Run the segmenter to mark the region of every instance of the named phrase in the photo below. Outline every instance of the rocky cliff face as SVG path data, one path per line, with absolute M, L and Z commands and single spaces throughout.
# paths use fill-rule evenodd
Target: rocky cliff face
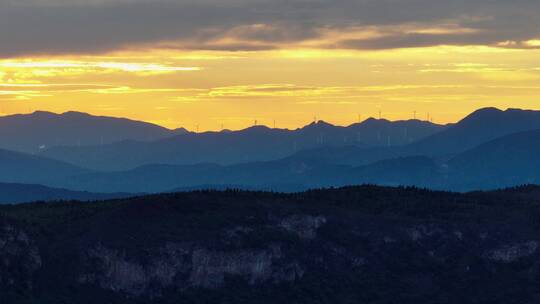
M 491 260 L 496 262 L 509 263 L 515 262 L 535 255 L 537 251 L 538 247 L 538 241 L 529 241 L 521 243 L 504 245 L 503 247 L 494 249 L 487 252 L 484 256 Z
M 13 288 L 20 288 L 27 291 L 31 290 L 33 286 L 33 278 L 35 273 L 40 269 L 42 262 L 39 250 L 34 241 L 30 239 L 26 233 L 7 222 L 0 220 L 0 288 L 10 289 Z
M 124 293 L 130 296 L 142 296 L 157 297 L 166 289 L 184 290 L 188 288 L 198 287 L 216 289 L 224 286 L 226 276 L 236 276 L 240 278 L 248 285 L 263 284 L 269 282 L 277 283 L 286 282 L 292 282 L 302 277 L 303 271 L 297 263 L 291 263 L 287 258 L 282 256 L 280 245 L 275 245 L 262 249 L 248 249 L 229 251 L 219 251 L 195 246 L 191 244 L 174 244 L 170 243 L 163 246 L 152 252 L 148 252 L 148 256 L 143 259 L 132 259 L 125 253 L 98 245 L 82 253 L 84 266 L 88 269 L 79 276 L 79 284 L 94 284 L 111 291 Z
M 321 227 L 326 222 L 326 218 L 323 216 L 317 216 L 317 217 L 306 215 L 295 215 L 287 217 L 281 220 L 280 225 L 289 232 L 293 233 L 304 239 L 312 239 L 316 238 L 317 229 Z
M 374 193 L 357 189 L 341 192 L 330 192 L 321 198 L 309 196 L 235 193 L 207 193 L 185 194 L 83 205 L 65 204 L 50 206 L 17 207 L 4 213 L 5 221 L 0 222 L 0 296 L 8 297 L 2 291 L 16 291 L 8 299 L 33 303 L 61 302 L 94 303 L 219 303 L 226 301 L 237 303 L 280 303 L 291 299 L 298 303 L 521 303 L 534 303 L 540 294 L 540 237 L 537 216 L 540 212 L 534 200 L 516 200 L 510 209 L 507 200 L 498 205 L 489 197 L 408 191 L 395 196 L 397 189 Z
M 86 271 L 79 276 L 79 284 L 94 284 L 111 291 L 122 292 L 130 296 L 146 296 L 155 297 L 161 295 L 164 290 L 169 289 L 183 290 L 195 287 L 214 289 L 225 286 L 227 277 L 238 277 L 248 285 L 277 284 L 296 281 L 301 279 L 305 271 L 293 255 L 284 253 L 282 249 L 285 244 L 279 242 L 266 244 L 260 248 L 207 248 L 202 241 L 190 243 L 169 243 L 145 253 L 143 258 L 133 258 L 125 251 L 106 248 L 101 244 L 97 244 L 89 249 L 85 248 L 80 254 Z M 275 233 L 285 232 L 294 237 L 312 240 L 316 238 L 316 231 L 327 221 L 323 216 L 293 215 L 282 219 L 275 225 L 270 225 L 263 228 L 275 230 Z M 222 241 L 225 245 L 235 242 L 242 247 L 242 234 L 257 234 L 256 229 L 245 227 L 235 227 L 225 231 Z

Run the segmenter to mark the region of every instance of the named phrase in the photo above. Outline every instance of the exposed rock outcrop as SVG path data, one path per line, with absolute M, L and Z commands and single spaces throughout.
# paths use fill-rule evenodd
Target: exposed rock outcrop
M 326 217 L 322 216 L 297 215 L 293 215 L 281 220 L 279 226 L 285 229 L 289 232 L 293 233 L 297 235 L 303 239 L 312 239 L 316 238 L 317 234 L 317 230 L 327 221 Z
M 536 241 L 529 241 L 527 242 L 509 245 L 489 251 L 484 256 L 490 260 L 505 263 L 511 263 L 516 261 L 522 258 L 530 257 L 531 255 L 535 254 L 540 244 Z
M 31 289 L 33 285 L 33 277 L 36 271 L 38 271 L 42 265 L 42 260 L 37 246 L 33 240 L 23 231 L 8 223 L 2 223 L 0 220 L 0 286 L 19 286 L 25 289 Z
M 82 255 L 87 270 L 79 278 L 79 283 L 90 284 L 95 284 L 107 290 L 122 292 L 132 296 L 147 295 L 151 297 L 158 296 L 167 288 L 184 289 L 192 287 L 218 288 L 224 285 L 227 276 L 236 276 L 244 279 L 246 283 L 250 285 L 269 282 L 276 283 L 289 282 L 301 278 L 304 272 L 303 268 L 296 262 L 291 262 L 287 259 L 281 260 L 283 258 L 280 246 L 275 244 L 265 249 L 222 251 L 207 249 L 185 244 L 169 244 L 153 252 L 148 252 L 146 256 L 141 258 L 130 258 L 126 253 L 98 245 Z
M 95 284 L 107 290 L 123 292 L 132 296 L 146 295 L 153 296 L 159 295 L 162 289 L 172 286 L 177 278 L 178 274 L 189 271 L 189 258 L 190 250 L 189 246 L 184 246 L 176 244 L 168 244 L 154 252 L 150 253 L 149 258 L 145 260 L 129 257 L 125 252 L 105 247 L 100 244 L 83 253 L 83 261 L 85 268 L 84 273 L 79 276 L 79 282 L 85 284 Z

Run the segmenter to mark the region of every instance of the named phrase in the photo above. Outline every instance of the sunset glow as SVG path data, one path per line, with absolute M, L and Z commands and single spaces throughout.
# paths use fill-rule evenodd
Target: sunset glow
M 115 0 L 66 3 L 62 1 L 49 0 L 42 2 L 29 1 L 3 3 L 4 18 L 25 37 L 31 38 L 29 44 L 3 45 L 0 49 L 0 115 L 32 112 L 38 110 L 61 112 L 73 110 L 102 115 L 126 117 L 153 122 L 170 128 L 183 127 L 202 130 L 239 129 L 251 125 L 253 121 L 285 128 L 296 128 L 308 123 L 316 116 L 335 124 L 346 125 L 379 113 L 391 120 L 412 118 L 414 111 L 439 123 L 454 122 L 473 110 L 486 106 L 540 109 L 540 34 L 529 30 L 537 27 L 532 14 L 537 5 L 532 2 L 513 7 L 497 0 L 483 7 L 472 3 L 455 7 L 441 2 L 433 11 L 423 1 L 413 4 L 399 4 L 397 9 L 387 10 L 388 1 L 359 3 L 343 1 L 338 5 L 323 1 L 304 6 L 301 1 L 291 1 L 278 10 L 289 15 L 281 15 L 265 1 L 250 3 L 230 1 L 216 7 L 214 0 L 199 3 L 159 1 L 149 7 L 146 0 L 123 1 Z M 110 29 L 84 19 L 75 36 L 56 19 L 47 19 L 48 30 L 30 22 L 24 23 L 14 16 L 27 10 L 39 15 L 49 10 L 62 20 L 71 20 L 73 11 L 109 21 Z M 523 21 L 510 24 L 495 22 L 511 18 Z
M 378 51 L 298 49 L 251 52 L 194 52 L 147 50 L 114 53 L 109 56 L 72 56 L 48 58 L 14 58 L 0 61 L 0 89 L 1 111 L 3 115 L 44 110 L 59 112 L 74 110 L 103 115 L 122 116 L 154 122 L 171 128 L 183 126 L 193 129 L 196 124 L 207 130 L 215 130 L 224 125 L 235 130 L 250 125 L 254 119 L 269 125 L 275 119 L 281 127 L 294 128 L 309 122 L 314 115 L 337 124 L 351 124 L 361 117 L 375 116 L 380 109 L 384 117 L 393 120 L 411 118 L 413 112 L 431 114 L 436 122 L 443 123 L 455 121 L 470 111 L 484 106 L 540 108 L 540 88 L 537 84 L 540 77 L 540 51 L 505 49 L 486 47 L 453 47 L 449 46 Z

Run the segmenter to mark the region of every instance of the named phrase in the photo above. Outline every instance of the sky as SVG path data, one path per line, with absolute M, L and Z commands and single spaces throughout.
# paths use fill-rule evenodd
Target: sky
M 242 129 L 256 123 L 283 128 L 299 128 L 317 118 L 339 125 L 346 125 L 371 117 L 381 117 L 393 120 L 430 117 L 436 123 L 454 122 L 478 108 L 487 107 L 540 109 L 540 3 L 534 0 L 257 0 L 1 0 L 0 8 L 0 116 L 42 110 L 55 112 L 78 111 L 99 115 L 126 117 L 155 123 L 170 128 L 185 127 L 192 130 Z

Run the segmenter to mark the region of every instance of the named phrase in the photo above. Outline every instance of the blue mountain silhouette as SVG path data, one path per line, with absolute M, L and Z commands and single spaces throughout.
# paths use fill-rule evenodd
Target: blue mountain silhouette
M 61 114 L 39 111 L 31 114 L 25 114 L 0 117 L 0 148 L 29 153 L 36 153 L 53 146 L 82 146 L 107 144 L 124 140 L 133 140 L 150 141 L 187 132 L 181 129 L 171 130 L 153 124 L 120 118 L 96 116 L 78 112 L 68 112 Z
M 336 126 L 320 121 L 296 130 L 272 129 L 262 126 L 256 126 L 239 131 L 223 132 L 189 133 L 152 142 L 126 141 L 103 146 L 81 147 L 56 147 L 43 151 L 42 155 L 88 168 L 102 170 L 126 170 L 149 164 L 180 164 L 184 165 L 210 162 L 225 165 L 258 161 L 265 161 L 274 160 L 290 156 L 299 151 L 321 147 L 333 147 L 354 146 L 364 148 L 370 146 L 389 146 L 402 145 L 417 139 L 427 137 L 447 127 L 417 120 L 392 122 L 384 120 L 369 119 L 364 122 L 346 127 Z

